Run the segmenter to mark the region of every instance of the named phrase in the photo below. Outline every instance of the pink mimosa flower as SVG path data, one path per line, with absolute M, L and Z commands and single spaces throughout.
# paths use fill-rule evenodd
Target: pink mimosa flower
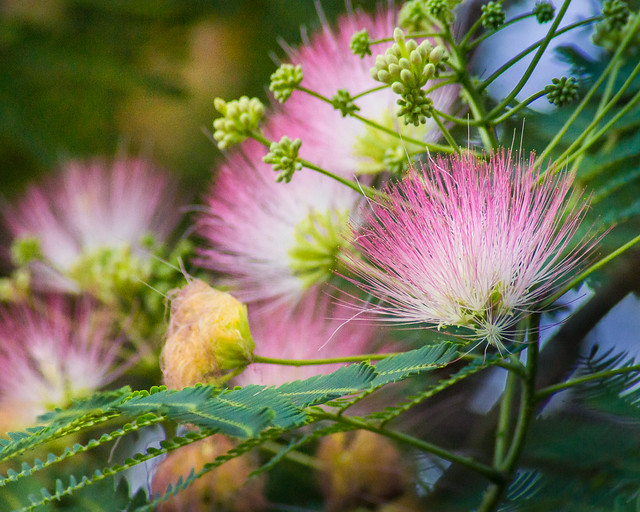
M 29 188 L 24 198 L 13 207 L 5 207 L 3 214 L 14 237 L 34 237 L 39 240 L 43 257 L 46 263 L 36 261 L 32 266 L 34 285 L 39 289 L 53 291 L 78 291 L 82 288 L 73 275 L 79 264 L 105 250 L 125 250 L 144 260 L 149 252 L 142 242 L 148 235 L 156 242 L 163 243 L 181 218 L 176 203 L 174 190 L 168 177 L 142 159 L 117 159 L 110 165 L 98 160 L 87 163 L 73 161 L 66 164 L 61 174 L 52 177 L 43 184 Z
M 340 175 L 351 176 L 355 173 L 368 173 L 390 170 L 384 162 L 386 156 L 395 155 L 401 161 L 406 161 L 406 146 L 409 150 L 417 149 L 398 138 L 371 127 L 350 116 L 343 117 L 332 105 L 299 91 L 295 91 L 281 108 L 286 115 L 301 122 L 306 128 L 300 133 L 278 133 L 277 140 L 283 135 L 302 138 L 303 143 L 299 153 L 301 157 Z M 371 78 L 370 70 L 375 63 L 376 54 L 383 54 L 392 43 L 376 44 L 371 47 L 372 54 L 362 58 L 354 54 L 350 47 L 351 38 L 357 32 L 366 29 L 371 40 L 390 38 L 396 26 L 396 11 L 385 9 L 373 16 L 360 12 L 341 17 L 333 30 L 324 20 L 321 32 L 314 34 L 297 49 L 287 48 L 288 62 L 302 67 L 304 77 L 300 85 L 331 99 L 342 88 L 354 96 L 377 87 L 381 84 Z M 443 136 L 432 118 L 419 127 L 407 126 L 397 116 L 399 97 L 389 87 L 358 98 L 355 103 L 359 108 L 357 114 L 401 135 L 433 144 Z M 428 94 L 436 109 L 449 113 L 459 94 L 459 87 L 455 84 L 441 87 Z M 437 81 L 429 81 L 423 89 L 430 89 Z
M 501 349 L 506 334 L 561 282 L 566 281 L 570 271 L 576 267 L 590 242 L 586 241 L 571 250 L 571 243 L 586 208 L 586 202 L 572 207 L 568 197 L 573 178 L 551 170 L 542 177 L 539 169 L 525 159 L 513 164 L 510 153 L 493 154 L 487 162 L 479 162 L 472 156 L 438 158 L 420 171 L 412 170 L 405 180 L 387 188 L 392 200 L 387 204 L 374 204 L 363 229 L 355 234 L 354 247 L 363 257 L 352 251 L 347 257 L 347 265 L 363 282 L 358 285 L 384 303 L 379 306 L 371 306 L 373 310 L 401 323 L 429 323 L 438 326 L 458 326 L 472 329 L 475 339 L 485 340 Z
M 122 372 L 123 367 L 116 368 L 123 339 L 113 337 L 110 332 L 112 319 L 102 311 L 94 309 L 88 300 L 80 300 L 74 308 L 70 301 L 60 296 L 53 296 L 34 308 L 21 304 L 12 304 L 0 308 L 0 415 L 3 419 L 0 429 L 23 428 L 35 422 L 38 416 L 51 409 L 68 405 L 73 398 L 81 398 L 111 382 Z
M 316 289 L 310 291 L 300 303 L 293 307 L 284 305 L 277 309 L 249 308 L 249 318 L 256 354 L 266 357 L 300 360 L 334 358 L 370 353 L 379 347 L 375 343 L 379 329 L 369 324 L 348 319 L 353 316 L 352 309 L 343 304 L 332 304 L 332 298 Z M 235 380 L 236 384 L 243 385 L 251 384 L 270 385 L 277 385 L 335 371 L 343 364 L 312 365 L 299 367 L 273 364 L 251 363 Z
M 342 184 L 308 169 L 297 172 L 290 183 L 277 183 L 271 166 L 261 161 L 266 149 L 261 144 L 248 139 L 218 171 L 214 185 L 205 200 L 206 210 L 197 220 L 198 232 L 209 245 L 200 251 L 200 265 L 226 275 L 233 294 L 245 303 L 261 302 L 286 303 L 298 301 L 308 288 L 331 277 L 350 215 L 360 198 L 359 194 Z M 277 117 L 276 122 L 287 122 Z

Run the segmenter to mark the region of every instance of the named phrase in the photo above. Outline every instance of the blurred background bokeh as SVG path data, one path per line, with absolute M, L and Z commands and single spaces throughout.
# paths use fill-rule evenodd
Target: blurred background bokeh
M 279 40 L 295 46 L 301 41 L 301 27 L 316 29 L 321 22 L 313 0 L 135 0 L 0 0 L 0 197 L 11 200 L 30 181 L 55 170 L 58 164 L 70 158 L 110 157 L 116 155 L 146 156 L 178 175 L 186 187 L 198 191 L 209 180 L 211 168 L 220 153 L 201 131 L 210 128 L 214 116 L 213 97 L 229 99 L 245 94 L 267 99 L 266 86 L 275 66 L 272 57 L 284 55 Z M 322 12 L 330 21 L 346 9 L 343 0 L 322 1 Z M 373 9 L 375 0 L 351 1 L 354 8 Z

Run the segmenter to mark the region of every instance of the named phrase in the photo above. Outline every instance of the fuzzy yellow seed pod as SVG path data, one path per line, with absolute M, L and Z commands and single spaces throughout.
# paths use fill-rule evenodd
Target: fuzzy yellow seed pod
M 184 287 L 170 292 L 171 304 L 171 312 L 166 341 L 161 354 L 161 365 L 165 384 L 171 389 L 180 389 L 200 383 L 218 383 L 249 364 L 253 356 L 254 344 L 249 328 L 246 306 L 229 294 L 215 289 L 197 278 Z

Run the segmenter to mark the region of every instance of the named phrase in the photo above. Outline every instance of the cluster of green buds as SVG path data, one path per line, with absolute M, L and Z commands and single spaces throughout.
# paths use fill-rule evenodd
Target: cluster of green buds
M 432 105 L 422 88 L 430 79 L 438 77 L 440 71 L 444 69 L 444 62 L 448 56 L 445 48 L 439 45 L 434 47 L 429 41 L 424 41 L 418 45 L 414 39 L 405 40 L 405 35 L 401 28 L 395 28 L 394 33 L 395 43 L 387 49 L 385 55 L 377 55 L 375 65 L 371 70 L 371 75 L 375 80 L 391 86 L 392 90 L 402 98 L 398 102 L 404 116 L 405 124 L 413 124 L 417 126 L 426 122 L 426 118 L 430 117 L 432 112 Z
M 370 38 L 367 30 L 365 29 L 354 33 L 350 41 L 350 47 L 354 55 L 361 56 L 359 57 L 363 58 L 368 55 L 372 55 L 370 47 Z
M 335 109 L 340 111 L 343 117 L 348 116 L 361 109 L 353 102 L 353 99 L 349 92 L 345 89 L 339 89 L 336 94 L 332 98 L 332 105 Z
M 506 14 L 502 7 L 502 2 L 498 1 L 497 2 L 491 1 L 481 7 L 481 22 L 483 27 L 488 30 L 495 30 L 504 24 L 506 19 Z
M 434 27 L 438 22 L 445 23 L 451 23 L 453 20 L 453 8 L 461 1 L 457 0 L 410 0 L 404 4 L 399 13 L 398 18 L 398 24 L 410 32 L 414 32 L 433 31 Z
M 633 17 L 627 3 L 623 0 L 605 0 L 602 11 L 604 19 L 595 25 L 595 32 L 592 38 L 594 44 L 598 45 L 613 51 L 619 44 L 625 36 L 625 31 L 630 25 L 629 20 Z M 635 40 L 637 43 L 640 38 L 637 34 Z
M 278 102 L 283 103 L 289 98 L 295 89 L 299 86 L 303 79 L 303 73 L 301 65 L 283 64 L 270 76 L 270 84 L 269 89 L 273 92 L 274 96 Z
M 215 108 L 223 116 L 213 121 L 214 131 L 213 137 L 217 142 L 219 149 L 224 150 L 231 146 L 242 142 L 254 132 L 257 128 L 264 115 L 264 106 L 258 98 L 250 98 L 243 96 L 238 100 L 234 100 L 227 102 L 220 98 L 215 98 L 214 103 Z
M 554 77 L 552 80 L 552 84 L 547 85 L 544 90 L 546 94 L 548 101 L 556 106 L 561 107 L 568 105 L 576 101 L 579 97 L 579 87 L 574 77 L 563 77 L 559 79 Z
M 541 24 L 546 23 L 550 21 L 554 18 L 555 12 L 555 7 L 549 1 L 544 0 L 536 2 L 533 12 L 536 17 L 537 21 Z
M 272 165 L 274 171 L 278 172 L 276 180 L 278 182 L 284 181 L 286 183 L 290 182 L 295 172 L 301 170 L 303 167 L 298 155 L 302 142 L 299 138 L 292 140 L 288 136 L 283 136 L 279 142 L 272 142 L 268 153 L 263 158 L 264 162 Z

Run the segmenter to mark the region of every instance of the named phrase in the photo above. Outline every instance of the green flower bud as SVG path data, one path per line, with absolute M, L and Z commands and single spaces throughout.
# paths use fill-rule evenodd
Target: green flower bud
M 346 89 L 340 89 L 332 98 L 332 104 L 335 110 L 340 110 L 343 118 L 350 115 L 361 109 L 353 103 L 353 99 L 350 94 Z
M 603 7 L 602 13 L 605 17 L 604 22 L 608 31 L 617 31 L 622 29 L 626 24 L 630 15 L 630 11 L 627 3 L 623 0 L 605 0 Z
M 506 14 L 503 9 L 501 2 L 491 1 L 481 7 L 482 14 L 481 17 L 482 26 L 488 30 L 494 30 L 503 25 L 506 19 Z
M 552 78 L 552 84 L 546 86 L 544 90 L 547 96 L 549 102 L 559 107 L 568 105 L 575 101 L 579 98 L 579 88 L 574 77 L 563 77 L 559 79 L 557 78 Z
M 444 47 L 434 47 L 428 40 L 418 44 L 412 39 L 405 42 L 405 36 L 401 28 L 395 28 L 394 33 L 395 44 L 386 50 L 385 55 L 377 55 L 375 65 L 371 70 L 371 76 L 376 80 L 391 86 L 395 82 L 399 82 L 408 88 L 419 88 L 425 85 L 428 80 L 438 76 L 438 72 L 444 68 L 444 62 L 448 56 Z
M 220 98 L 214 99 L 214 105 L 217 111 L 224 116 L 214 120 L 213 124 L 214 130 L 213 136 L 221 150 L 226 149 L 231 146 L 242 142 L 257 128 L 264 115 L 264 106 L 258 98 L 250 98 L 244 96 L 237 100 L 226 102 Z
M 549 1 L 543 0 L 535 3 L 534 13 L 539 24 L 547 23 L 552 20 L 555 14 L 555 7 Z
M 432 116 L 433 108 L 433 103 L 431 99 L 426 97 L 425 92 L 421 89 L 415 89 L 405 92 L 397 102 L 401 107 L 397 115 L 404 117 L 405 124 L 412 124 L 417 127 L 420 124 L 425 124 L 427 119 Z
M 273 165 L 273 170 L 279 172 L 276 181 L 281 181 L 290 182 L 295 172 L 302 169 L 302 164 L 299 160 L 298 154 L 302 141 L 298 138 L 293 141 L 284 135 L 279 142 L 273 142 L 270 146 L 269 152 L 263 158 L 263 162 Z
M 448 23 L 452 21 L 453 17 L 451 7 L 448 0 L 427 0 L 427 10 L 430 15 L 434 18 L 443 22 Z
M 361 31 L 354 33 L 351 39 L 350 43 L 350 47 L 354 54 L 359 56 L 363 58 L 368 55 L 372 55 L 370 47 L 370 40 L 369 35 L 366 29 L 361 30 Z
M 303 74 L 301 65 L 294 66 L 291 64 L 282 64 L 270 77 L 271 80 L 269 88 L 274 94 L 274 98 L 281 103 L 284 103 L 291 95 L 293 91 L 303 81 Z

